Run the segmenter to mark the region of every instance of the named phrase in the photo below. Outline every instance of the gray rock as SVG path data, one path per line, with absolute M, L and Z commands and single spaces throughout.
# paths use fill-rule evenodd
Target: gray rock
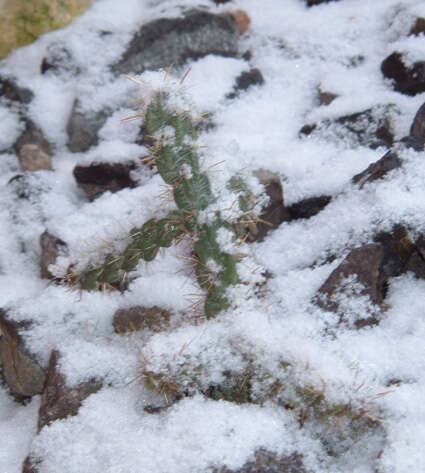
M 20 87 L 15 83 L 14 79 L 7 77 L 0 76 L 0 98 L 4 98 L 8 100 L 22 104 L 27 104 L 31 101 L 33 97 L 33 93 L 28 89 Z
M 253 460 L 249 461 L 239 469 L 231 470 L 226 467 L 213 469 L 213 473 L 308 473 L 303 464 L 302 457 L 299 453 L 294 453 L 289 456 L 281 455 L 262 449 L 255 451 Z
M 56 42 L 49 45 L 47 48 L 46 54 L 41 63 L 41 73 L 44 74 L 67 75 L 74 76 L 80 74 L 80 68 L 76 64 L 71 52 L 65 44 L 61 42 Z
M 84 399 L 101 389 L 103 383 L 99 380 L 93 379 L 75 386 L 67 386 L 65 378 L 59 368 L 60 353 L 54 349 L 51 354 L 48 367 L 46 380 L 42 395 L 41 403 L 39 411 L 38 426 L 39 431 L 45 426 L 50 424 L 56 420 L 77 415 L 79 409 Z
M 86 151 L 98 143 L 98 133 L 108 118 L 108 117 L 112 115 L 112 110 L 107 108 L 97 111 L 87 111 L 82 108 L 79 100 L 75 99 L 67 125 L 68 141 L 68 148 L 73 152 L 82 152 Z
M 29 326 L 30 322 L 16 322 L 7 318 L 6 312 L 0 309 L 0 329 L 2 334 L 0 340 L 0 362 L 2 366 L 2 372 L 4 380 L 9 389 L 10 393 L 18 399 L 24 399 L 41 393 L 43 389 L 45 378 L 45 373 L 34 357 L 28 351 L 19 332 Z
M 65 250 L 66 246 L 65 242 L 51 234 L 47 230 L 40 236 L 41 258 L 41 278 L 46 279 L 55 279 L 55 276 L 50 273 L 49 269 L 48 269 L 50 265 L 55 263 L 58 255 Z
M 205 11 L 192 10 L 181 18 L 165 18 L 156 20 L 144 25 L 134 37 L 119 62 L 111 68 L 118 73 L 139 73 L 145 70 L 154 70 L 181 65 L 189 58 L 197 58 L 212 54 L 216 54 L 224 56 L 237 56 L 239 32 L 235 19 L 229 14 L 216 15 Z
M 384 146 L 391 147 L 394 142 L 394 134 L 392 122 L 396 111 L 394 105 L 386 105 L 384 106 L 378 106 L 354 114 L 343 116 L 335 120 L 326 119 L 318 123 L 305 125 L 300 131 L 300 135 L 315 136 L 326 140 L 341 141 L 345 141 L 352 146 L 367 146 L 374 149 L 380 146 Z
M 170 312 L 166 310 L 156 307 L 147 308 L 140 306 L 136 306 L 126 309 L 121 309 L 115 312 L 113 320 L 113 325 L 116 333 L 123 334 L 143 330 L 150 330 L 154 332 L 159 332 L 169 327 L 170 319 Z

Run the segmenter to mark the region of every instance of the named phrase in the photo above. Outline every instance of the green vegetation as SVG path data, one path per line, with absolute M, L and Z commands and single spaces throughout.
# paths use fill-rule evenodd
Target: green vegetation
M 0 59 L 5 57 L 14 49 L 29 44 L 37 39 L 41 35 L 50 31 L 64 27 L 71 22 L 73 18 L 83 13 L 90 5 L 90 0 L 4 0 L 0 5 Z

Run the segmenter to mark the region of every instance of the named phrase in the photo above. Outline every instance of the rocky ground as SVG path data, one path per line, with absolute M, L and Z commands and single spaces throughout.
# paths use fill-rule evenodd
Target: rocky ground
M 68 27 L 40 37 L 33 45 L 18 49 L 0 63 L 0 432 L 9 439 L 0 454 L 0 470 L 9 473 L 403 473 L 425 469 L 423 294 L 425 293 L 424 156 L 425 124 L 425 7 L 417 0 L 268 0 L 259 5 L 256 1 L 99 0 Z M 188 145 L 196 160 L 187 176 L 177 182 L 169 179 L 161 159 L 179 122 L 153 132 L 147 110 L 158 87 L 169 95 L 170 107 L 192 122 L 178 146 Z M 163 222 L 180 211 L 191 216 L 170 242 L 147 232 L 146 222 Z M 196 165 L 208 188 L 208 203 L 198 207 L 186 203 L 195 200 L 193 187 L 179 195 L 180 184 L 191 180 Z M 139 234 L 142 242 L 152 238 L 153 245 L 139 253 L 134 264 L 125 261 Z M 209 237 L 212 217 L 233 237 Z M 187 174 L 187 162 L 178 171 Z

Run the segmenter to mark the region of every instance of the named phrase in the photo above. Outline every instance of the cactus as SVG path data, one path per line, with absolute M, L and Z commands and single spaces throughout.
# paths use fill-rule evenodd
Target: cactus
M 101 265 L 88 268 L 78 278 L 81 288 L 89 290 L 97 289 L 106 285 L 119 288 L 126 274 L 134 270 L 140 260 L 152 261 L 161 247 L 166 248 L 185 235 L 190 235 L 195 242 L 195 250 L 198 259 L 195 271 L 200 287 L 206 291 L 205 314 L 209 319 L 230 305 L 225 290 L 230 286 L 238 283 L 237 257 L 222 250 L 217 237 L 218 231 L 222 228 L 232 231 L 235 238 L 239 236 L 237 222 L 224 221 L 217 210 L 207 223 L 201 222 L 200 213 L 216 202 L 218 197 L 213 194 L 208 175 L 202 171 L 195 145 L 197 134 L 191 115 L 185 111 L 175 111 L 169 92 L 159 90 L 154 92 L 145 110 L 145 128 L 154 143 L 153 152 L 153 160 L 161 177 L 171 188 L 177 210 L 172 211 L 164 218 L 159 220 L 153 219 L 146 222 L 140 229 L 136 228 L 130 232 L 130 242 L 120 255 L 109 255 Z M 227 189 L 234 193 L 242 212 L 246 212 L 253 207 L 252 197 L 242 179 L 238 177 L 231 180 Z

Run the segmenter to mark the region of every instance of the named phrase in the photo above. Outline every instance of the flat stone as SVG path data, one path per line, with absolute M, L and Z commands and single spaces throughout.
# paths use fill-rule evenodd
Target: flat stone
M 0 362 L 2 366 L 3 379 L 8 387 L 11 394 L 19 399 L 24 399 L 41 393 L 43 388 L 46 375 L 43 369 L 25 347 L 23 340 L 19 332 L 29 326 L 30 322 L 17 322 L 7 318 L 7 313 L 0 308 L 0 329 L 2 334 L 0 338 Z
M 351 276 L 355 276 L 356 282 L 362 286 L 361 295 L 365 295 L 369 297 L 371 303 L 375 305 L 379 305 L 383 302 L 384 294 L 384 279 L 381 270 L 384 258 L 384 247 L 379 243 L 372 243 L 352 250 L 342 262 L 331 274 L 322 286 L 320 287 L 316 301 L 317 305 L 325 310 L 333 312 L 339 312 L 339 303 L 335 297 L 340 291 L 344 284 L 344 280 L 348 280 Z
M 18 158 L 21 171 L 28 171 L 32 172 L 42 170 L 51 170 L 52 168 L 51 158 L 49 154 L 45 153 L 37 144 L 24 144 L 19 150 Z
M 360 189 L 367 183 L 373 182 L 386 176 L 389 172 L 402 166 L 402 161 L 398 155 L 396 151 L 390 150 L 381 158 L 377 161 L 368 166 L 366 169 L 352 178 L 352 182 L 359 185 Z
M 328 105 L 334 101 L 338 96 L 339 95 L 333 94 L 335 93 L 319 90 L 318 97 L 320 106 L 321 105 Z
M 131 178 L 131 171 L 135 169 L 135 163 L 131 162 L 127 163 L 94 163 L 88 166 L 75 166 L 73 173 L 78 184 L 85 192 L 89 200 L 93 200 L 106 191 L 116 192 L 124 188 L 134 188 L 138 183 Z
M 144 25 L 134 37 L 119 62 L 111 68 L 118 73 L 140 73 L 146 70 L 155 70 L 168 67 L 172 65 L 177 66 L 182 65 L 188 58 L 198 58 L 211 54 L 226 56 L 236 56 L 238 51 L 239 30 L 235 20 L 230 14 L 221 14 L 217 15 L 201 10 L 191 10 L 182 18 L 164 18 L 156 20 Z
M 155 306 L 150 308 L 140 306 L 136 306 L 126 309 L 121 309 L 116 311 L 113 318 L 113 325 L 116 333 L 121 334 L 125 334 L 142 330 L 150 330 L 154 332 L 159 332 L 169 327 L 170 319 L 170 312 Z
M 55 277 L 48 269 L 50 265 L 55 263 L 58 255 L 66 249 L 66 243 L 60 239 L 51 234 L 47 230 L 40 235 L 41 258 L 41 278 L 46 279 L 55 279 Z
M 65 418 L 77 415 L 82 402 L 90 395 L 100 390 L 102 386 L 102 381 L 94 379 L 81 383 L 76 386 L 68 386 L 65 378 L 61 372 L 59 366 L 60 354 L 57 350 L 53 350 L 50 357 L 45 385 L 42 394 L 41 404 L 39 409 L 38 428 L 39 432 L 45 426 L 50 424 L 56 420 Z
M 353 146 L 367 146 L 373 149 L 377 148 L 381 146 L 391 147 L 394 142 L 394 134 L 392 122 L 395 109 L 394 105 L 381 105 L 363 111 L 333 119 L 324 119 L 318 123 L 308 124 L 302 127 L 300 131 L 300 135 L 315 136 L 322 139 L 337 141 L 344 141 Z
M 213 469 L 213 473 L 307 473 L 302 460 L 302 455 L 295 453 L 289 456 L 281 455 L 262 449 L 255 451 L 253 460 L 249 461 L 239 469 L 231 470 L 225 467 Z
M 112 113 L 112 110 L 106 108 L 98 111 L 88 111 L 83 109 L 79 100 L 75 99 L 67 125 L 68 143 L 68 147 L 71 152 L 82 152 L 86 151 L 98 143 L 98 133 Z

